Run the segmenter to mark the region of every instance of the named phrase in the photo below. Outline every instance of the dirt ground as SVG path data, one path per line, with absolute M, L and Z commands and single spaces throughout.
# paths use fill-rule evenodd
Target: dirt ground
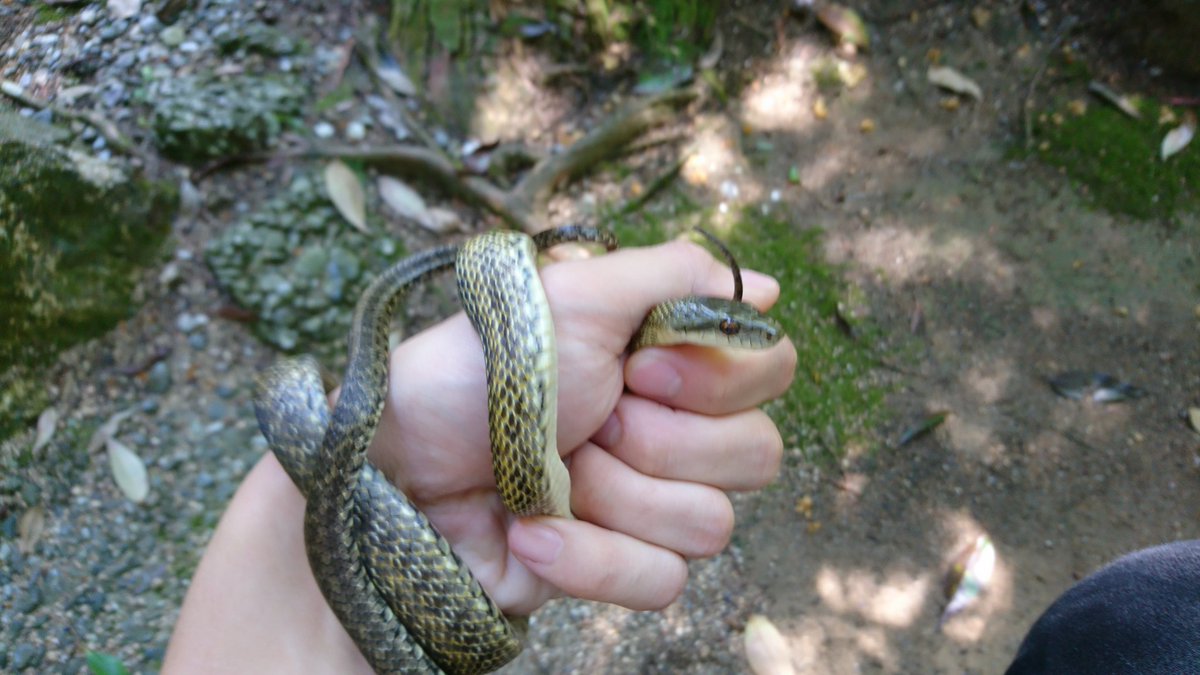
M 830 53 L 821 34 L 789 22 L 773 52 L 764 55 L 756 27 L 769 26 L 748 7 L 734 13 L 726 64 L 744 57 L 755 75 L 740 101 L 707 127 L 729 175 L 760 200 L 777 188 L 791 221 L 824 230 L 826 252 L 867 295 L 870 318 L 899 350 L 916 349 L 910 367 L 892 377 L 891 422 L 878 432 L 889 440 L 929 411 L 948 410 L 947 422 L 932 435 L 900 449 L 853 454 L 831 473 L 793 462 L 775 488 L 739 500 L 734 553 L 694 566 L 701 586 L 715 576 L 724 580 L 716 593 L 690 593 L 648 629 L 637 616 L 609 608 L 561 641 L 578 649 L 597 629 L 620 634 L 617 656 L 583 647 L 589 656 L 549 649 L 580 672 L 722 672 L 747 668 L 744 661 L 713 654 L 739 650 L 738 632 L 751 611 L 768 615 L 787 639 L 800 673 L 1002 673 L 1034 619 L 1072 583 L 1116 556 L 1152 544 L 1200 536 L 1200 440 L 1180 417 L 1200 396 L 1196 214 L 1185 214 L 1179 229 L 1098 212 L 1057 170 L 1011 156 L 1007 149 L 1022 142 L 1022 105 L 1047 48 L 1019 31 L 976 26 L 967 7 L 948 3 L 884 25 L 872 50 L 849 61 L 866 66 L 866 80 L 828 100 L 828 117 L 814 116 L 813 64 Z M 990 588 L 978 602 L 940 627 L 944 578 L 954 556 L 984 533 L 996 546 L 997 566 Z M 1067 369 L 1107 371 L 1149 390 L 1145 398 L 1108 405 L 1057 398 L 1045 379 Z M 943 64 L 970 71 L 985 96 L 951 111 L 942 106 L 945 95 L 925 82 L 925 69 L 935 47 Z M 746 163 L 739 141 L 747 131 L 774 146 L 765 163 Z M 799 166 L 802 188 L 785 182 L 791 165 Z M 543 658 L 541 672 L 558 672 L 564 661 Z M 1038 96 L 1083 96 L 1084 92 L 1042 92 Z M 1081 39 L 1075 50 L 1103 50 Z M 984 3 L 998 14 L 1016 7 Z M 701 624 L 724 620 L 716 631 Z
M 1032 40 L 1011 3 L 980 3 L 993 17 L 981 26 L 966 3 L 921 3 L 918 13 L 874 14 L 871 50 L 842 60 L 863 67 L 860 83 L 822 94 L 813 79 L 816 62 L 835 58 L 826 32 L 755 3 L 730 3 L 720 21 L 725 44 L 718 70 L 741 73 L 746 87 L 728 103 L 683 121 L 706 179 L 687 189 L 715 204 L 723 180 L 737 181 L 739 204 L 767 203 L 799 226 L 823 229 L 825 254 L 867 298 L 859 319 L 879 326 L 893 369 L 878 373 L 891 392 L 878 437 L 888 442 L 927 412 L 949 410 L 946 422 L 930 435 L 898 449 L 852 450 L 839 467 L 818 468 L 791 455 L 778 484 L 760 493 L 735 497 L 739 524 L 730 551 L 694 565 L 685 597 L 662 613 L 642 613 L 572 601 L 554 602 L 531 619 L 530 646 L 505 673 L 746 672 L 741 632 L 751 614 L 766 614 L 787 637 L 795 664 L 804 673 L 999 673 L 1008 664 L 1026 630 L 1046 606 L 1076 580 L 1122 553 L 1165 541 L 1200 536 L 1200 440 L 1180 415 L 1200 402 L 1198 214 L 1182 214 L 1174 225 L 1133 220 L 1095 210 L 1063 174 L 1009 151 L 1023 140 L 1021 109 L 1034 74 L 1045 60 L 1051 34 Z M 184 281 L 176 291 L 151 290 L 146 309 L 99 344 L 76 350 L 60 369 L 94 374 L 168 344 L 178 344 L 171 367 L 190 373 L 162 404 L 186 417 L 218 382 L 231 384 L 237 429 L 253 434 L 245 386 L 272 355 L 243 328 L 208 311 L 224 302 L 198 256 L 206 239 L 237 214 L 231 207 L 190 223 L 178 232 Z M 953 556 L 982 533 L 991 536 L 998 563 L 990 588 L 978 602 L 940 627 L 943 578 Z M 480 126 L 539 129 L 562 123 L 567 97 L 539 90 L 523 85 L 477 101 Z M 1109 372 L 1148 391 L 1141 399 L 1105 405 L 1057 398 L 1045 378 L 1067 369 Z M 985 95 L 952 103 L 924 78 L 934 48 L 941 63 L 969 72 Z M 209 202 L 253 204 L 265 169 L 202 184 Z M 187 363 L 186 335 L 169 327 L 181 312 L 212 313 L 208 347 Z M 74 395 L 62 384 L 59 401 L 89 400 L 80 414 L 108 416 L 122 397 L 111 382 Z M 99 464 L 80 491 L 113 492 Z M 529 65 L 512 53 L 495 66 L 520 78 Z M 236 478 L 262 449 L 245 444 L 231 472 Z M 171 611 L 147 621 L 164 641 L 175 616 Z M 772 150 L 747 160 L 749 138 L 768 140 Z M 611 192 L 611 187 L 586 181 L 569 194 Z M 820 96 L 828 115 L 813 113 Z M 1125 72 L 1125 64 L 1096 64 Z M 787 180 L 795 165 L 800 184 Z

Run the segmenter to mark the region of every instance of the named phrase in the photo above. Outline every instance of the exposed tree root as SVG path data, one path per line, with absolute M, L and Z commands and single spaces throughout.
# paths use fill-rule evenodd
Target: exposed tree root
M 510 190 L 503 190 L 481 176 L 465 175 L 455 163 L 440 151 L 415 145 L 395 145 L 376 147 L 332 145 L 248 154 L 225 158 L 198 170 L 193 179 L 198 180 L 217 170 L 237 163 L 274 161 L 280 159 L 339 159 L 359 162 L 387 174 L 428 181 L 447 193 L 493 213 L 512 227 L 531 233 L 547 228 L 544 213 L 547 202 L 557 188 L 592 169 L 597 163 L 618 156 L 645 132 L 672 119 L 676 111 L 696 97 L 694 91 L 680 89 L 634 101 L 561 153 L 540 159 Z

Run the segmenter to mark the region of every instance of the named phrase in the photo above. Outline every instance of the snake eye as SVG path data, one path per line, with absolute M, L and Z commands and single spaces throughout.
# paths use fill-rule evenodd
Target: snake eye
M 736 335 L 740 330 L 740 325 L 737 321 L 727 318 L 720 320 L 719 328 L 724 335 L 731 336 Z

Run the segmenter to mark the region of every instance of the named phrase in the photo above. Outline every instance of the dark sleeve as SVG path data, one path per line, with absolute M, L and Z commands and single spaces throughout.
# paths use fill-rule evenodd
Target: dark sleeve
M 1200 674 L 1200 540 L 1172 543 L 1139 551 L 1121 558 L 1089 576 L 1068 590 L 1038 619 L 1023 642 L 1006 675 L 1110 673 L 1115 674 Z

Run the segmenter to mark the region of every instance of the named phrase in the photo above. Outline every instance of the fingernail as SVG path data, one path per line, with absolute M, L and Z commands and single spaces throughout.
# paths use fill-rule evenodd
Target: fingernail
M 555 563 L 563 547 L 563 540 L 557 531 L 545 525 L 536 523 L 520 522 L 510 534 L 509 544 L 515 554 L 528 562 L 545 565 Z
M 634 391 L 644 396 L 662 400 L 671 400 L 681 391 L 683 383 L 682 377 L 676 368 L 665 360 L 661 354 L 656 354 L 652 351 L 645 351 L 634 355 L 632 364 L 627 377 L 627 385 Z
M 592 440 L 601 447 L 607 449 L 611 449 L 619 442 L 622 430 L 621 421 L 617 414 L 613 412 L 600 428 L 593 436 Z

